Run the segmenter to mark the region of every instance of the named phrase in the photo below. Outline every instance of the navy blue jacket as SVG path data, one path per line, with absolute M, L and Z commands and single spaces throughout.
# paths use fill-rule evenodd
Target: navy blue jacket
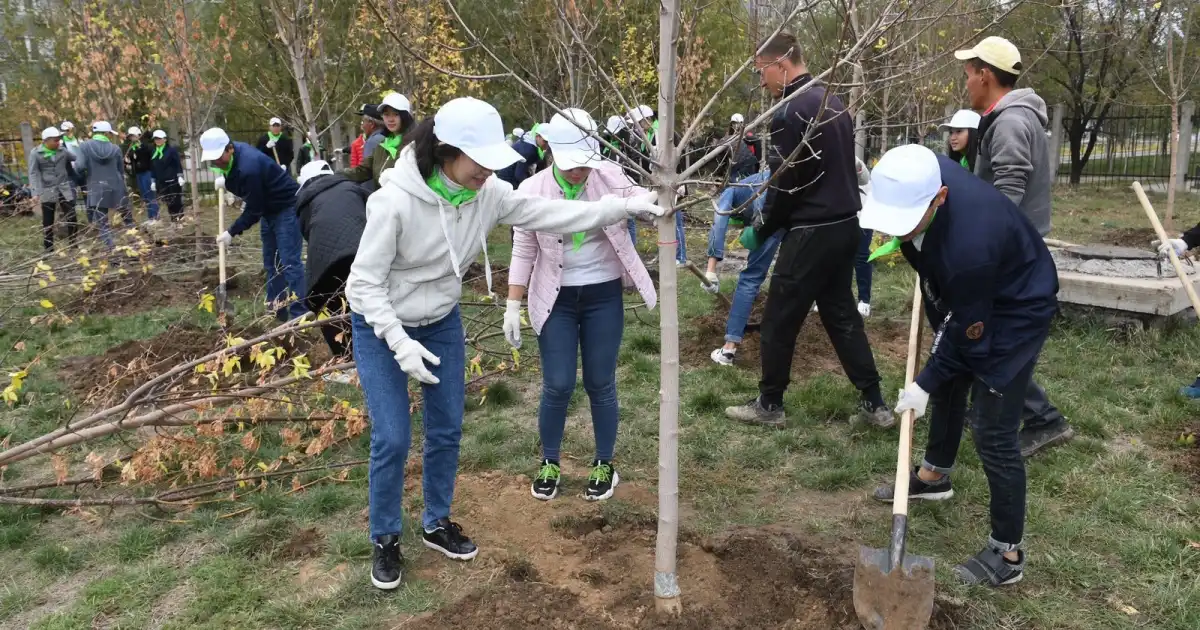
M 948 189 L 948 195 L 925 234 L 919 252 L 911 242 L 902 244 L 902 253 L 920 275 L 930 318 L 938 329 L 930 359 L 916 380 L 922 389 L 932 393 L 956 376 L 971 374 L 996 391 L 1008 386 L 1017 373 L 1039 354 L 1057 307 L 1058 280 L 1056 268 L 1042 237 L 1017 206 L 1003 194 L 947 157 L 939 155 L 943 183 Z
M 525 162 L 517 162 L 495 173 L 498 178 L 511 184 L 516 190 L 524 180 L 531 176 L 530 170 L 539 163 L 539 154 L 536 145 L 518 139 L 511 147 L 524 158 Z
M 164 145 L 161 157 L 150 161 L 154 179 L 160 191 L 170 184 L 178 184 L 178 180 L 183 171 L 181 160 L 177 149 L 168 143 Z
M 272 216 L 285 211 L 296 212 L 298 184 L 273 159 L 246 143 L 235 142 L 232 168 L 225 178 L 225 189 L 243 200 L 244 206 L 242 213 L 227 230 L 233 236 L 237 236 L 254 225 L 264 216 Z

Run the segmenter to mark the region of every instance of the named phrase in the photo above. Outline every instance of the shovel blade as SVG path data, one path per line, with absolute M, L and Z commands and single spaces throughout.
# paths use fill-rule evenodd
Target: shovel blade
M 855 610 L 863 626 L 868 630 L 921 630 L 928 626 L 933 610 L 935 585 L 934 580 L 934 564 L 931 558 L 920 556 L 905 556 L 900 567 L 890 567 L 889 550 L 862 547 L 855 568 L 853 588 L 853 599 Z

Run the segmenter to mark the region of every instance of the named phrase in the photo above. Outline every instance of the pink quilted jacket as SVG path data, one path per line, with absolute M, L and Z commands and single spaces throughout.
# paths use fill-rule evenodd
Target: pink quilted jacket
M 563 235 L 528 231 L 515 227 L 509 278 L 510 285 L 526 286 L 528 310 L 532 327 L 539 334 L 552 309 L 561 286 L 564 245 Z M 636 251 L 628 232 L 627 224 L 623 221 L 603 228 L 624 267 L 623 285 L 636 287 L 648 307 L 652 309 L 656 306 L 657 297 L 652 280 Z M 629 197 L 648 192 L 630 181 L 619 166 L 607 162 L 593 170 L 588 179 L 580 199 L 592 201 L 607 195 Z M 549 198 L 563 198 L 563 193 L 554 178 L 551 169 L 546 169 L 525 180 L 520 187 L 521 192 Z

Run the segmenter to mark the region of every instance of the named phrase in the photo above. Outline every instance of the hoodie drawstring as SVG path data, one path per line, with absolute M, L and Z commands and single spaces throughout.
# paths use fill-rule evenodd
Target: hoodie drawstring
M 444 210 L 444 206 L 440 198 L 437 200 L 441 227 L 448 249 L 455 275 L 462 282 L 463 274 L 460 267 L 460 259 L 455 249 L 450 233 L 449 226 Z M 475 217 L 480 230 L 480 239 L 485 262 L 485 275 L 488 293 L 489 297 L 494 297 L 490 260 L 487 250 L 486 232 L 477 212 Z

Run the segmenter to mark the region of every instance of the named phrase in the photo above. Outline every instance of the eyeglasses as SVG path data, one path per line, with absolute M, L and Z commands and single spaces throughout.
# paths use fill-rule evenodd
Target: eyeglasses
M 781 56 L 777 58 L 773 61 L 761 67 L 758 66 L 756 60 L 756 64 L 753 70 L 752 69 L 753 74 L 761 76 L 764 70 L 773 66 L 780 64 L 780 62 L 788 56 L 789 53 Z

